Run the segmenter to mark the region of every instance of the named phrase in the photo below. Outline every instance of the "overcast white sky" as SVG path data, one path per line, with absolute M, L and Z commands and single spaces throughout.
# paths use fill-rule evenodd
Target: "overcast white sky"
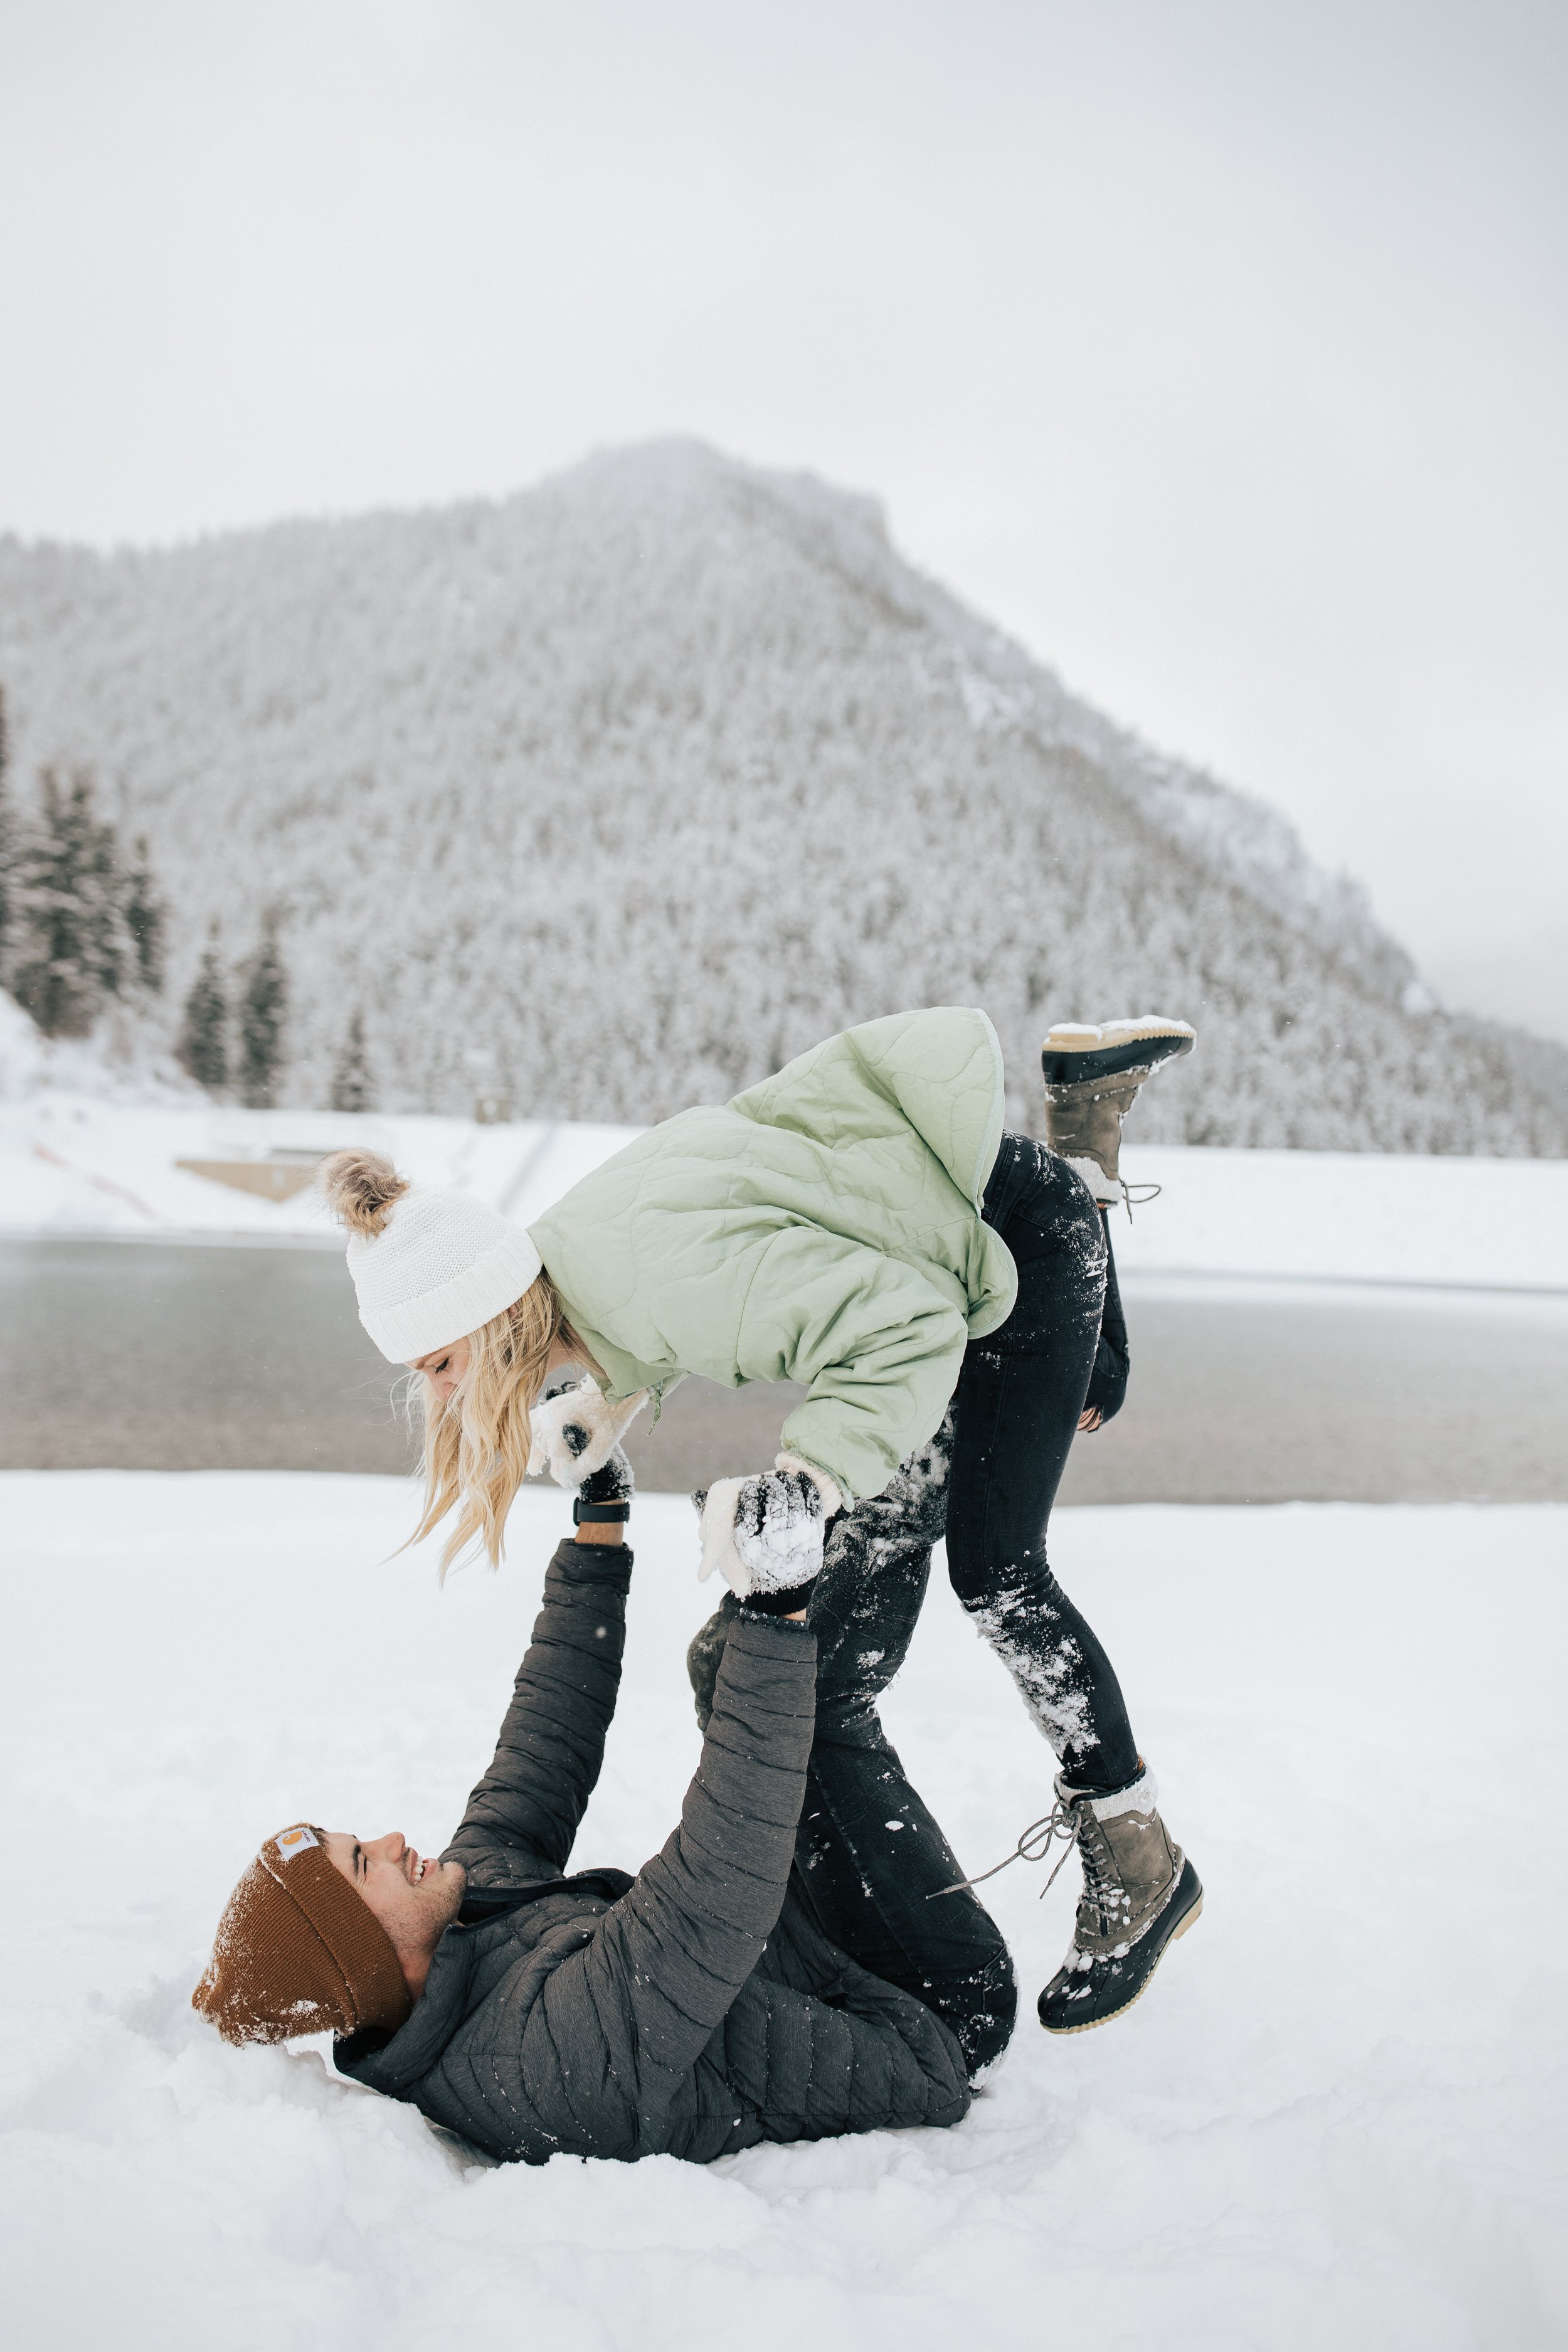
M 1356 872 L 1444 996 L 1568 1038 L 1568 8 L 1563 0 L 0 0 L 0 530 L 100 541 L 160 539 L 277 516 L 509 490 L 596 446 L 678 430 L 879 493 L 904 550 L 996 617 L 1119 719 L 1285 807 L 1319 856 Z

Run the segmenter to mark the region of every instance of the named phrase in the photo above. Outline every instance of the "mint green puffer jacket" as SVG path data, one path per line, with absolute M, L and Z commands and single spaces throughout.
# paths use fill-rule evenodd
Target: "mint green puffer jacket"
M 697 1108 L 651 1129 L 574 1187 L 528 1230 L 579 1332 L 605 1370 L 612 1398 L 667 1387 L 687 1371 L 734 1387 L 755 1380 L 801 1381 L 810 1392 L 784 1425 L 784 1447 L 831 1474 L 849 1500 L 879 1493 L 900 1463 L 936 1431 L 955 1386 L 966 1342 L 1002 1325 L 1014 1305 L 1017 1278 L 1008 1250 L 978 1213 L 1003 1131 L 1003 1060 L 992 1022 L 978 1009 L 941 1008 L 883 1018 L 834 1036 L 722 1108 Z

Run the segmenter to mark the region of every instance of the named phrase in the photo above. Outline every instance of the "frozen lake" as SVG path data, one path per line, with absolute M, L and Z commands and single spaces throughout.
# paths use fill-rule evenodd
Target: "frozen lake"
M 1129 1404 L 1114 1426 L 1076 1447 L 1064 1499 L 1081 1502 L 1568 1500 L 1568 1295 L 1386 1284 L 1241 1279 L 1144 1272 L 1125 1278 L 1135 1367 Z M 395 1471 L 407 1462 L 408 1445 L 390 1405 L 392 1375 L 361 1331 L 336 1249 L 33 1238 L 0 1243 L 0 1467 Z M 683 1488 L 770 1460 L 790 1391 L 759 1387 L 733 1393 L 692 1381 L 673 1395 L 657 1430 L 640 1423 L 633 1451 L 644 1488 Z

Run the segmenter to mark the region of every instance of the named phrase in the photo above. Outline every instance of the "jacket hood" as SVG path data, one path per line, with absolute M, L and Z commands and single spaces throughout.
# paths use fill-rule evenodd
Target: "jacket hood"
M 477 1956 L 474 1932 L 456 1926 L 447 1928 L 434 1954 L 426 1983 L 407 2021 L 395 2032 L 367 2031 L 341 2039 L 332 2046 L 335 2070 L 388 2095 L 405 2096 L 431 2070 L 466 2015 L 469 1985 Z
M 913 1127 L 963 1194 L 978 1211 L 1003 1134 L 1005 1087 L 1003 1057 L 993 1023 L 979 1008 L 941 1007 L 884 1017 L 842 1033 L 796 1058 L 769 1080 L 732 1098 L 729 1108 L 761 1124 L 798 1131 L 832 1145 L 896 1137 L 903 1127 Z

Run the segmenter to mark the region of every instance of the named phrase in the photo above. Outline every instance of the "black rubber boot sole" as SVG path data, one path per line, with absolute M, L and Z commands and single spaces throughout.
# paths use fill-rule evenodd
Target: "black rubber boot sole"
M 1087 2032 L 1121 2015 L 1143 1994 L 1168 1947 L 1184 1934 L 1202 1912 L 1202 1885 L 1190 1860 L 1185 1860 L 1172 1900 L 1149 1928 L 1122 1956 L 1096 1959 L 1088 1970 L 1061 1969 L 1039 1995 L 1038 2012 L 1042 2028 L 1055 2035 Z
M 1042 1072 L 1047 1087 L 1107 1079 L 1134 1069 L 1152 1069 L 1166 1061 L 1191 1052 L 1196 1040 L 1190 1034 L 1183 1035 L 1154 1035 L 1128 1039 L 1110 1047 L 1081 1052 L 1042 1049 Z

